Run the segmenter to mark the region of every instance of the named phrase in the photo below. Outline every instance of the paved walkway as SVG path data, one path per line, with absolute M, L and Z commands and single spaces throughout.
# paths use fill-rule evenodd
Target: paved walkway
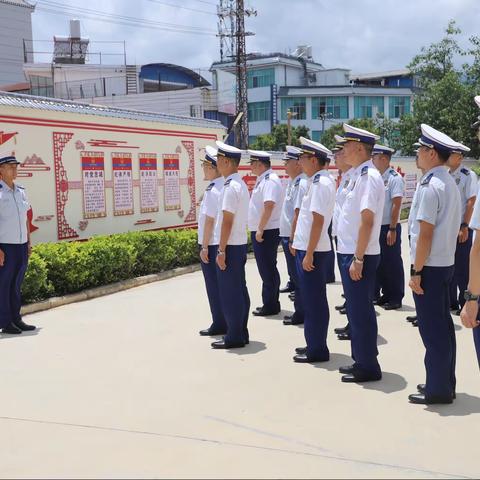
M 246 349 L 228 352 L 210 350 L 209 339 L 199 337 L 196 332 L 210 323 L 201 273 L 195 273 L 109 296 L 29 316 L 27 320 L 41 326 L 38 334 L 12 338 L 0 337 L 0 476 L 22 478 L 204 477 L 295 478 L 303 477 L 418 478 L 478 477 L 480 470 L 480 379 L 470 332 L 458 326 L 458 398 L 454 405 L 428 408 L 408 404 L 407 397 L 424 378 L 423 349 L 417 330 L 404 320 L 413 307 L 412 297 L 408 293 L 404 311 L 388 313 L 379 308 L 380 360 L 385 373 L 383 381 L 362 386 L 341 383 L 337 368 L 350 362 L 348 343 L 336 341 L 332 327 L 342 326 L 345 319 L 332 309 L 340 302 L 341 287 L 337 284 L 328 287 L 332 316 L 330 338 L 331 362 L 314 366 L 292 363 L 293 348 L 304 344 L 302 328 L 283 326 L 280 318 L 250 318 L 251 343 Z M 253 260 L 246 267 L 253 307 L 260 304 L 260 285 Z M 291 310 L 291 303 L 282 295 L 284 314 Z M 281 259 L 281 274 L 285 278 L 284 263 Z

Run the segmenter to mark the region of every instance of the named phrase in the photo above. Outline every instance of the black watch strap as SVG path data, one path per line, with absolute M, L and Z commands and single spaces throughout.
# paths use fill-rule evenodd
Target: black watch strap
M 418 270 L 418 271 L 412 266 L 410 271 L 410 275 L 413 277 L 414 276 L 422 276 L 422 274 L 423 268 L 422 270 Z
M 465 290 L 464 295 L 465 302 L 466 301 L 479 301 L 480 297 L 480 295 L 475 295 L 470 292 L 467 290 Z

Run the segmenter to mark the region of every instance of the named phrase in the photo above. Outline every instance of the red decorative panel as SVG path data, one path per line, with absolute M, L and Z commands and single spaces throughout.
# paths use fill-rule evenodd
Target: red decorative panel
M 55 132 L 53 134 L 53 146 L 55 175 L 56 195 L 57 225 L 58 240 L 74 239 L 79 237 L 78 233 L 69 225 L 65 217 L 65 206 L 68 200 L 68 179 L 66 171 L 63 165 L 63 161 L 62 157 L 64 149 L 73 136 L 73 133 Z
M 190 210 L 188 214 L 184 219 L 185 223 L 195 222 L 197 218 L 196 215 L 196 199 L 195 176 L 195 168 L 194 141 L 182 141 L 182 146 L 186 149 L 189 156 L 189 165 L 187 178 L 188 180 L 188 189 L 190 197 L 191 202 L 191 206 Z

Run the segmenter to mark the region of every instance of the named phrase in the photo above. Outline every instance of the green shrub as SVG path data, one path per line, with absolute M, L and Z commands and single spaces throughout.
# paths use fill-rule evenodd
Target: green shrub
M 30 257 L 28 269 L 22 286 L 22 295 L 24 302 L 29 303 L 41 300 L 48 297 L 53 292 L 53 288 L 48 278 L 47 263 L 34 251 Z

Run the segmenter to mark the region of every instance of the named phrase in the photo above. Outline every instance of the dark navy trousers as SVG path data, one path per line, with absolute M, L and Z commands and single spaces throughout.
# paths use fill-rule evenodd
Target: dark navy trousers
M 201 263 L 202 272 L 204 277 L 208 300 L 212 317 L 212 323 L 209 329 L 213 332 L 224 334 L 227 330 L 227 326 L 224 315 L 222 310 L 217 276 L 216 261 L 216 257 L 218 246 L 209 246 L 208 248 L 209 264 Z
M 3 267 L 0 267 L 0 328 L 5 328 L 11 323 L 21 319 L 20 311 L 21 307 L 21 287 L 24 279 L 28 264 L 28 243 L 23 244 L 0 244 L 0 249 L 5 253 L 5 261 Z
M 405 294 L 405 277 L 403 263 L 401 255 L 401 225 L 397 223 L 396 231 L 397 235 L 395 244 L 389 247 L 387 243 L 387 236 L 389 229 L 389 225 L 382 225 L 380 235 L 380 246 L 381 250 L 379 266 L 377 270 L 376 289 L 375 295 L 378 299 L 382 293 L 388 302 L 394 304 L 401 304 Z
M 248 321 L 250 306 L 250 299 L 246 283 L 245 270 L 245 266 L 247 258 L 247 245 L 228 245 L 226 248 L 226 262 L 227 268 L 223 272 L 217 265 L 216 270 L 222 310 L 227 324 L 227 334 L 224 341 L 231 343 L 245 343 L 249 341 L 248 326 Z
M 450 312 L 449 287 L 453 275 L 454 267 L 431 267 L 425 266 L 422 271 L 421 285 L 424 291 L 423 295 L 414 294 L 414 298 L 418 320 L 419 331 L 426 350 L 424 361 L 426 370 L 426 395 L 448 397 L 455 393 L 456 382 L 455 375 L 456 353 L 456 341 L 454 325 Z
M 477 358 L 479 366 L 480 368 L 480 327 L 475 327 L 477 328 L 473 329 L 473 334 L 474 340 L 477 356 Z M 480 315 L 479 313 L 478 320 L 480 320 Z
M 260 243 L 256 241 L 255 236 L 256 232 L 251 232 L 252 243 L 258 270 L 263 283 L 262 288 L 262 293 L 263 307 L 267 310 L 279 310 L 279 304 L 280 276 L 277 267 L 277 256 L 280 240 L 279 229 L 272 229 L 270 230 L 265 230 L 263 236 L 264 241 Z
M 303 323 L 304 319 L 304 312 L 301 299 L 301 294 L 300 290 L 295 256 L 292 255 L 289 248 L 289 237 L 281 237 L 281 242 L 284 253 L 286 258 L 287 270 L 292 281 L 295 289 L 294 307 L 295 311 L 294 316 L 294 321 L 296 322 Z
M 472 247 L 473 231 L 468 228 L 469 235 L 466 242 L 462 243 L 457 242 L 455 257 L 454 274 L 450 286 L 450 308 L 462 308 L 465 303 L 464 294 L 465 290 L 467 289 L 469 276 L 469 262 L 470 252 Z
M 346 305 L 349 321 L 351 338 L 352 356 L 358 369 L 374 375 L 380 373 L 380 367 L 377 359 L 378 353 L 377 343 L 378 329 L 376 315 L 373 303 L 377 268 L 380 260 L 380 255 L 365 255 L 363 268 L 362 279 L 356 282 L 351 279 L 349 269 L 353 259 L 353 254 L 338 254 L 344 291 L 346 298 Z
M 335 282 L 335 254 L 333 242 L 332 231 L 332 224 L 331 222 L 328 229 L 328 233 L 330 241 L 331 250 L 328 254 L 326 265 L 326 282 L 331 283 Z
M 305 251 L 297 250 L 296 255 L 296 262 L 298 279 L 300 284 L 300 288 L 304 310 L 304 333 L 307 346 L 307 357 L 312 360 L 322 360 L 324 361 L 329 359 L 329 350 L 327 346 L 327 337 L 329 321 L 329 309 L 326 288 L 326 281 L 327 263 L 329 259 L 329 252 L 314 252 L 314 270 L 310 272 L 304 271 L 302 263 L 306 255 Z

